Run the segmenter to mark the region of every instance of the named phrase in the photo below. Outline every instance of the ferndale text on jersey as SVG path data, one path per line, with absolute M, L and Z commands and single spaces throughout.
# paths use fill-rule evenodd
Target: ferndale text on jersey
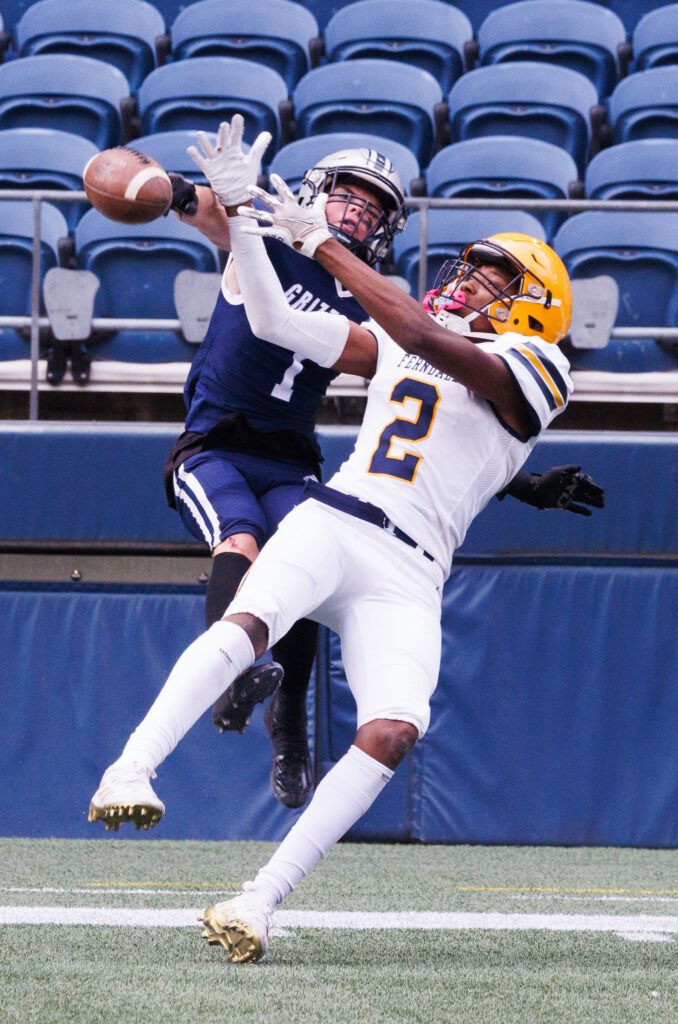
M 444 373 L 438 369 L 432 366 L 424 358 L 411 354 L 405 354 L 397 365 L 407 370 L 421 373 L 441 379 L 449 381 L 455 379 Z

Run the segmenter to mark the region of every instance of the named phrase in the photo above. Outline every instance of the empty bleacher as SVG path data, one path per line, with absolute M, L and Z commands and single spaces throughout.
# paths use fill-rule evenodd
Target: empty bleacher
M 430 0 L 307 0 L 195 0 L 109 0 L 93 5 L 83 0 L 5 0 L 0 47 L 0 190 L 78 190 L 78 173 L 94 149 L 124 143 L 135 145 L 171 169 L 202 180 L 185 151 L 196 130 L 212 131 L 235 111 L 245 112 L 248 142 L 263 128 L 273 132 L 263 179 L 272 169 L 298 184 L 305 168 L 321 155 L 363 138 L 386 153 L 401 170 L 412 208 L 408 228 L 397 244 L 394 262 L 387 270 L 405 278 L 413 290 L 431 279 L 443 254 L 482 230 L 521 224 L 550 241 L 572 262 L 571 236 L 584 214 L 566 200 L 676 200 L 674 144 L 678 146 L 678 5 L 627 0 L 519 0 L 513 3 Z M 666 276 L 674 255 L 661 226 L 665 213 L 649 211 L 637 223 L 649 226 L 650 244 L 629 244 L 630 260 L 576 257 L 577 274 L 603 272 L 621 285 L 622 301 L 615 326 L 626 333 L 598 350 L 571 348 L 575 368 L 589 373 L 641 376 L 639 395 L 660 372 L 671 395 L 678 314 Z M 95 361 L 92 385 L 106 364 L 119 364 L 118 383 L 178 389 L 195 349 L 176 327 L 129 338 L 125 331 L 97 330 L 88 344 Z M 8 275 L 3 315 L 25 318 L 19 327 L 0 326 L 0 388 L 27 382 L 26 277 Z M 93 269 L 106 277 L 106 259 L 95 260 L 80 228 L 87 202 L 60 203 L 49 195 L 66 220 L 62 238 L 55 239 L 52 213 L 43 217 L 54 266 Z M 97 294 L 95 318 L 155 316 L 178 324 L 171 290 L 141 284 L 134 302 L 130 293 L 115 296 L 104 279 Z M 140 282 L 146 277 L 133 253 L 144 252 L 151 266 L 157 242 L 135 241 L 125 257 L 118 238 L 115 273 Z M 419 212 L 429 199 L 457 204 L 457 209 L 428 211 L 427 268 L 420 273 Z M 632 274 L 636 296 L 653 292 L 659 264 L 662 301 L 650 303 L 641 315 L 626 298 Z M 617 239 L 617 217 L 632 221 L 639 213 L 595 213 L 604 252 L 609 231 Z M 459 201 L 505 200 L 487 219 L 459 212 Z M 14 245 L 15 218 L 0 200 L 0 245 Z M 215 273 L 218 267 L 214 253 L 172 267 Z M 52 344 L 44 308 L 39 309 L 41 356 Z M 530 208 L 532 199 L 562 202 L 559 209 Z M 175 218 L 167 218 L 155 233 L 164 237 Z M 665 328 L 665 334 L 648 337 L 650 327 Z

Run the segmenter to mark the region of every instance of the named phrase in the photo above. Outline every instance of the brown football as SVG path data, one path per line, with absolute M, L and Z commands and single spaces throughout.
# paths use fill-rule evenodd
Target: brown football
M 107 217 L 115 221 L 131 224 L 150 222 L 168 210 L 172 197 L 172 186 L 167 173 L 154 159 L 131 148 L 120 146 L 100 152 L 89 160 L 83 171 L 83 184 L 87 195 L 93 206 Z

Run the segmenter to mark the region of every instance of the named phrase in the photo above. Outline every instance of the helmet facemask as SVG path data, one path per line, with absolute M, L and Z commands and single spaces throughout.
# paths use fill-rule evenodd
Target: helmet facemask
M 458 330 L 458 326 L 451 320 L 450 315 L 468 325 L 481 314 L 503 328 L 510 316 L 511 304 L 522 291 L 525 268 L 513 260 L 507 253 L 494 243 L 485 240 L 465 247 L 460 256 L 446 260 L 437 276 L 432 289 L 426 293 L 423 303 L 425 309 L 450 329 Z M 461 286 L 471 278 L 477 280 L 491 297 L 479 310 L 469 304 L 468 296 Z M 487 276 L 480 267 L 488 265 L 496 266 L 510 275 L 509 279 L 503 287 L 494 279 Z
M 395 232 L 391 223 L 392 212 L 375 201 L 359 196 L 351 191 L 352 182 L 350 176 L 338 172 L 327 176 L 325 186 L 323 190 L 329 194 L 328 203 L 336 210 L 339 204 L 343 207 L 335 219 L 335 224 L 328 223 L 328 227 L 334 237 L 365 262 L 371 264 L 385 258 L 390 249 Z M 338 186 L 345 188 L 346 192 L 334 194 Z M 363 234 L 363 227 L 367 227 Z
M 337 225 L 328 224 L 329 229 L 335 238 L 370 266 L 388 257 L 395 236 L 405 226 L 406 216 L 401 180 L 390 161 L 375 151 L 367 149 L 343 150 L 328 156 L 307 171 L 299 190 L 299 204 L 306 207 L 322 192 L 329 193 L 329 200 L 338 216 L 332 216 Z M 373 195 L 371 200 L 352 192 L 351 184 Z M 338 187 L 346 190 L 346 194 L 332 195 Z M 362 228 L 367 225 L 368 229 L 363 238 L 359 237 Z M 335 204 L 343 204 L 343 209 L 337 210 Z

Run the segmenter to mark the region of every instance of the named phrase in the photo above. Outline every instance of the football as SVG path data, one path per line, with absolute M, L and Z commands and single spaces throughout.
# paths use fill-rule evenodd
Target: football
M 145 223 L 154 220 L 168 211 L 172 197 L 172 185 L 166 172 L 154 159 L 131 148 L 121 146 L 102 151 L 90 159 L 83 170 L 83 183 L 86 194 L 94 207 L 107 217 L 115 221 L 131 224 Z

